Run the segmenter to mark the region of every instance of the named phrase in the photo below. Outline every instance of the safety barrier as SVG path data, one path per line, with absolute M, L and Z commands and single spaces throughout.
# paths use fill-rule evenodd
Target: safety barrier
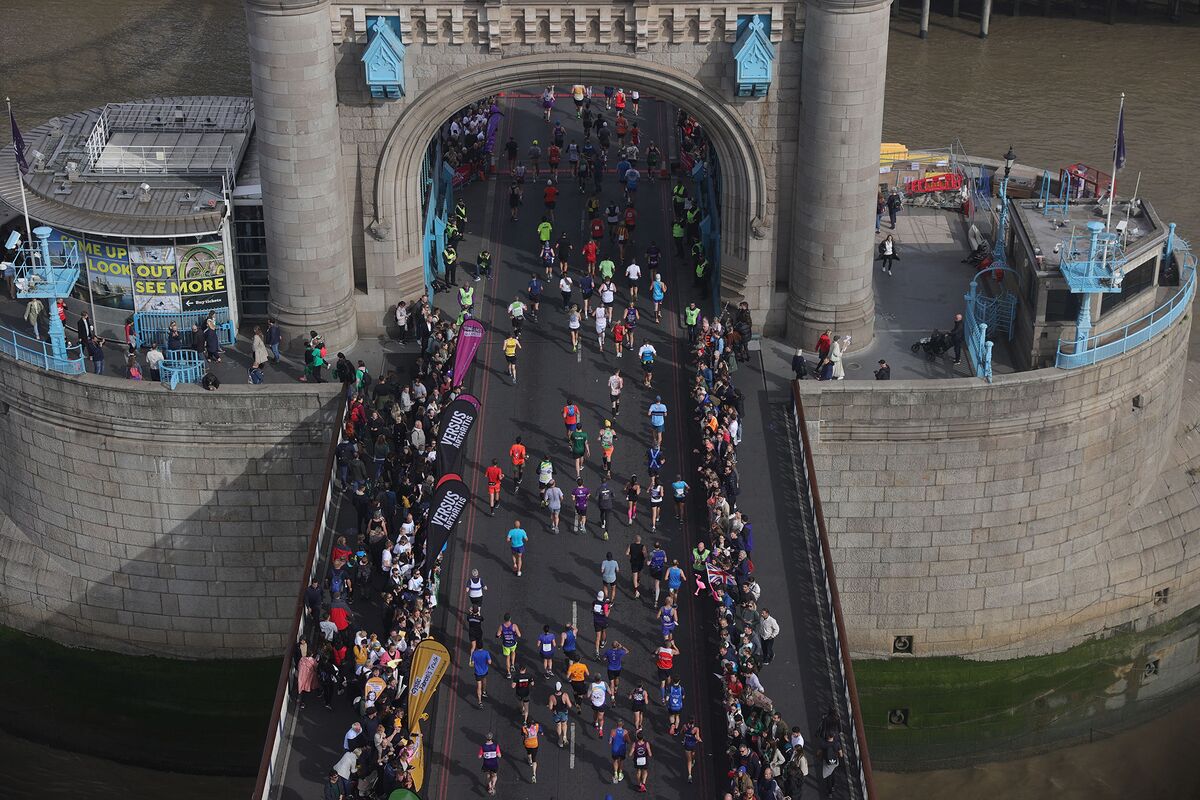
M 199 353 L 190 349 L 177 349 L 168 352 L 166 356 L 159 366 L 160 382 L 173 391 L 179 383 L 200 383 L 203 379 L 206 369 L 205 362 Z
M 720 213 L 721 169 L 715 153 L 710 150 L 706 161 L 697 161 L 682 150 L 682 131 L 679 135 L 680 157 L 680 167 L 693 178 L 695 189 L 695 200 L 700 212 L 700 240 L 709 263 L 708 280 L 708 294 L 713 315 L 719 315 L 721 307 L 721 228 Z
M 988 340 L 988 327 L 987 323 L 977 318 L 975 312 L 975 304 L 973 296 L 977 290 L 975 281 L 972 281 L 971 293 L 966 296 L 967 301 L 964 318 L 965 343 L 970 364 L 975 375 L 991 384 L 993 378 L 992 361 L 993 342 Z
M 1164 254 L 1164 262 L 1174 258 L 1179 267 L 1182 286 L 1167 301 L 1148 314 L 1124 326 L 1091 336 L 1082 341 L 1059 339 L 1056 357 L 1056 367 L 1067 369 L 1094 364 L 1105 359 L 1120 355 L 1148 341 L 1162 332 L 1187 312 L 1195 296 L 1197 259 L 1188 242 L 1172 235 L 1168 239 Z
M 824 569 L 826 599 L 832 614 L 834 646 L 840 657 L 839 663 L 846 707 L 850 710 L 849 721 L 849 740 L 855 752 L 858 769 L 858 780 L 865 800 L 875 798 L 871 763 L 853 668 L 836 579 L 829 540 L 818 488 L 810 441 L 798 381 L 792 381 L 793 419 L 798 431 L 803 460 L 802 464 L 809 490 L 810 508 L 816 527 Z M 847 781 L 854 780 L 847 770 Z
M 331 436 L 324 469 L 325 479 L 309 540 L 307 560 L 303 573 L 303 580 L 297 582 L 294 616 L 292 627 L 294 643 L 305 634 L 305 613 L 303 591 L 326 565 L 321 558 L 328 550 L 336 519 L 331 519 L 331 514 L 336 514 L 332 502 L 334 487 L 335 453 L 341 438 L 346 403 L 344 393 L 340 393 L 335 418 L 338 422 Z M 291 688 L 291 674 L 295 666 L 290 647 L 283 657 L 266 740 L 254 791 L 252 795 L 253 800 L 267 800 L 278 778 L 279 759 L 287 752 L 286 732 L 290 717 L 295 710 Z
M 55 354 L 50 343 L 17 332 L 5 327 L 0 327 L 0 351 L 17 360 L 46 370 L 68 375 L 79 375 L 86 371 L 81 347 L 77 345 L 65 347 L 65 358 Z
M 422 165 L 422 186 L 425 193 L 425 204 L 423 246 L 423 257 L 426 291 L 429 297 L 434 295 L 433 285 L 439 270 L 439 260 L 446 243 L 445 232 L 453 205 L 453 184 L 455 171 L 442 161 L 441 142 L 434 142 Z
M 162 311 L 136 312 L 133 316 L 135 334 L 142 346 L 146 347 L 156 342 L 165 353 L 170 323 L 175 322 L 187 345 L 194 347 L 200 344 L 194 340 L 193 329 L 204 324 L 210 313 L 214 313 L 220 343 L 225 346 L 233 345 L 236 339 L 236 335 L 228 307 L 188 312 L 166 312 Z

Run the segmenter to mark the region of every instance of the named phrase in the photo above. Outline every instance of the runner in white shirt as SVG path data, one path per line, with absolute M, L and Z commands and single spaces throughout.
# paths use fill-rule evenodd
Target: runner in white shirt
M 612 307 L 615 300 L 616 285 L 610 280 L 606 280 L 599 286 L 601 298 L 606 314 L 611 322 L 612 311 Z
M 610 392 L 610 398 L 612 411 L 614 416 L 619 416 L 620 401 L 620 397 L 624 382 L 619 369 L 616 369 L 613 374 L 608 380 L 608 384 Z
M 633 260 L 627 267 L 625 271 L 627 279 L 627 284 L 632 302 L 636 302 L 638 295 L 638 282 L 641 277 L 641 267 Z
M 604 349 L 605 334 L 608 320 L 607 313 L 603 306 L 597 306 L 593 313 L 595 321 L 595 328 L 598 339 L 599 348 L 602 353 Z
M 594 725 L 601 739 L 604 734 L 604 720 L 605 710 L 608 700 L 608 688 L 606 683 L 598 677 L 591 685 L 589 689 L 589 700 L 593 708 L 594 720 Z

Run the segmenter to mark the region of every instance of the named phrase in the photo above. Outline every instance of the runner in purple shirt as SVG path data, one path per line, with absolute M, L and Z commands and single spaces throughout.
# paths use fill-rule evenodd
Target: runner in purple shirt
M 577 479 L 577 486 L 571 491 L 574 498 L 576 514 L 573 530 L 577 533 L 584 533 L 586 526 L 586 521 L 588 504 L 590 497 L 590 490 L 585 486 L 582 478 Z

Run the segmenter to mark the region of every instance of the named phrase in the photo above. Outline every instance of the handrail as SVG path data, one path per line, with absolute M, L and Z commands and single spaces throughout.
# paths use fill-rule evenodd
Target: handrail
M 294 644 L 304 633 L 304 593 L 320 562 L 321 545 L 329 509 L 335 464 L 336 449 L 341 440 L 346 404 L 346 397 L 343 391 L 338 395 L 336 419 L 326 458 L 324 486 L 309 538 L 308 555 L 304 571 L 306 577 L 297 592 L 293 629 L 295 633 Z M 292 647 L 283 654 L 282 663 L 262 757 L 252 797 L 256 800 L 265 800 L 271 788 L 270 779 L 282 739 L 284 720 L 283 712 L 290 686 L 290 677 L 292 666 Z
M 793 413 L 800 437 L 806 475 L 814 518 L 816 523 L 826 579 L 826 591 L 834 617 L 836 642 L 841 662 L 847 702 L 851 710 L 851 725 L 854 742 L 857 750 L 860 778 L 867 799 L 875 797 L 872 770 L 853 668 L 839 597 L 829 541 L 816 479 L 816 475 L 798 381 L 792 381 Z
M 50 344 L 18 332 L 9 328 L 0 326 L 0 351 L 17 360 L 46 370 L 68 375 L 82 375 L 85 371 L 85 367 L 82 349 L 79 345 L 66 345 L 63 358 L 55 355 Z
M 1182 287 L 1169 299 L 1142 317 L 1119 328 L 1114 328 L 1091 336 L 1086 339 L 1082 348 L 1077 340 L 1060 338 L 1057 347 L 1056 366 L 1060 368 L 1071 368 L 1094 364 L 1101 360 L 1125 353 L 1147 341 L 1173 323 L 1190 307 L 1196 288 L 1197 261 L 1189 243 L 1175 236 L 1173 256 L 1179 261 L 1184 279 Z

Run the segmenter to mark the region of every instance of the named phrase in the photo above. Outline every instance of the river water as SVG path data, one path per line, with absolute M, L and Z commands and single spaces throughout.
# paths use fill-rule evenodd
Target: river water
M 948 146 L 957 136 L 969 153 L 999 158 L 1013 144 L 1021 162 L 1053 169 L 1079 160 L 1103 169 L 1110 163 L 1119 94 L 1126 91 L 1127 166 L 1120 176 L 1119 191 L 1126 192 L 1141 171 L 1143 191 L 1166 220 L 1179 222 L 1183 236 L 1200 236 L 1200 209 L 1191 157 L 1200 127 L 1198 32 L 1194 14 L 1179 26 L 1149 15 L 1113 26 L 1090 20 L 993 17 L 990 39 L 979 41 L 976 22 L 934 15 L 928 41 L 916 38 L 917 22 L 909 16 L 893 20 L 883 138 L 914 146 Z M 110 102 L 170 94 L 246 94 L 250 91 L 241 0 L 0 0 L 0 92 L 11 96 L 19 124 L 30 127 L 56 115 Z M 1164 796 L 1197 796 L 1196 771 L 1190 767 L 1200 749 L 1194 724 L 1200 703 L 1193 698 L 1168 717 L 1105 741 L 996 765 L 909 775 L 878 775 L 881 795 L 938 798 L 985 796 L 1106 798 L 1146 793 Z M 251 780 L 185 776 L 116 765 L 0 735 L 0 797 L 16 788 L 18 796 L 163 797 L 184 800 L 247 795 Z M 263 698 L 264 717 L 272 698 Z

